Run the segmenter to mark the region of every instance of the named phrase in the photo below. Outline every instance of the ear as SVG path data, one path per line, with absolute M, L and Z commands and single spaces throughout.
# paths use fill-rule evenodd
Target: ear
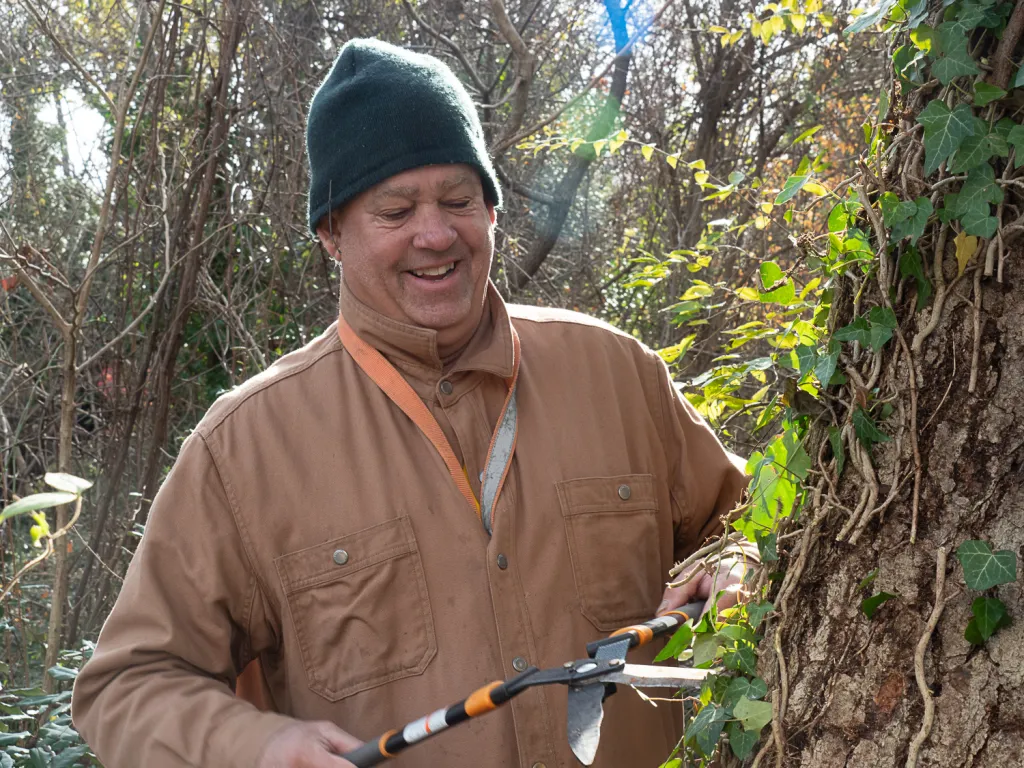
M 330 214 L 322 220 L 316 231 L 318 239 L 324 248 L 331 256 L 335 260 L 340 262 L 340 254 L 335 239 L 332 235 L 330 228 L 333 226 L 336 231 L 337 223 L 332 221 L 332 217 Z
M 494 204 L 490 202 L 486 202 L 485 204 L 487 208 L 490 222 L 493 226 L 496 222 L 496 210 Z

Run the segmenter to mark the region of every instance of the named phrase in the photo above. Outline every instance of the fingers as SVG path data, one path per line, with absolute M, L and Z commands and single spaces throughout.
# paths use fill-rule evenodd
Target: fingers
M 351 751 L 361 746 L 363 742 L 332 723 L 325 721 L 315 722 L 317 733 L 323 745 L 328 749 L 339 754 Z
M 707 594 L 700 595 L 700 584 L 705 578 L 698 576 L 679 587 L 669 587 L 664 591 L 661 603 L 656 611 L 656 615 L 661 615 L 694 601 L 695 596 L 706 598 Z M 680 578 L 686 578 L 684 573 Z M 705 593 L 707 588 L 705 585 Z

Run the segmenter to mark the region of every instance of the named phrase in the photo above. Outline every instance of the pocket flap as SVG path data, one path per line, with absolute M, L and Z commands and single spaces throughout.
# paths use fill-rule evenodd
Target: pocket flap
M 657 503 L 653 476 L 649 474 L 624 475 L 574 479 L 560 482 L 556 485 L 563 512 L 566 516 L 596 511 L 611 512 L 622 512 L 657 509 Z
M 415 539 L 409 517 L 403 516 L 398 518 L 322 543 L 278 557 L 275 562 L 286 594 L 344 577 L 344 575 L 416 550 Z

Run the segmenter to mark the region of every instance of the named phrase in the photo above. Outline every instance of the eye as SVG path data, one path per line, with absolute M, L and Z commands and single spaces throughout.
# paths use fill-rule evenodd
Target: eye
M 399 208 L 397 209 L 390 209 L 380 212 L 378 215 L 386 221 L 392 222 L 396 222 L 401 220 L 407 216 L 411 209 L 409 208 Z
M 469 207 L 472 203 L 472 198 L 466 198 L 464 199 L 460 199 L 445 201 L 446 206 L 453 209 L 464 209 Z

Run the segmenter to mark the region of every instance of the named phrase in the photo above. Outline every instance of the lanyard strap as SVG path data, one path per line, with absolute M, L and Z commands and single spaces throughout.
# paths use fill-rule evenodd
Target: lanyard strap
M 513 342 L 513 374 L 507 381 L 508 394 L 490 443 L 482 477 L 481 498 L 479 503 L 470 486 L 466 473 L 458 461 L 438 422 L 406 380 L 380 352 L 358 336 L 343 318 L 338 319 L 338 334 L 342 343 L 362 370 L 417 426 L 438 452 L 456 486 L 491 535 L 494 507 L 510 468 L 517 437 L 517 416 L 516 391 L 520 360 L 520 341 L 515 329 L 510 326 Z

